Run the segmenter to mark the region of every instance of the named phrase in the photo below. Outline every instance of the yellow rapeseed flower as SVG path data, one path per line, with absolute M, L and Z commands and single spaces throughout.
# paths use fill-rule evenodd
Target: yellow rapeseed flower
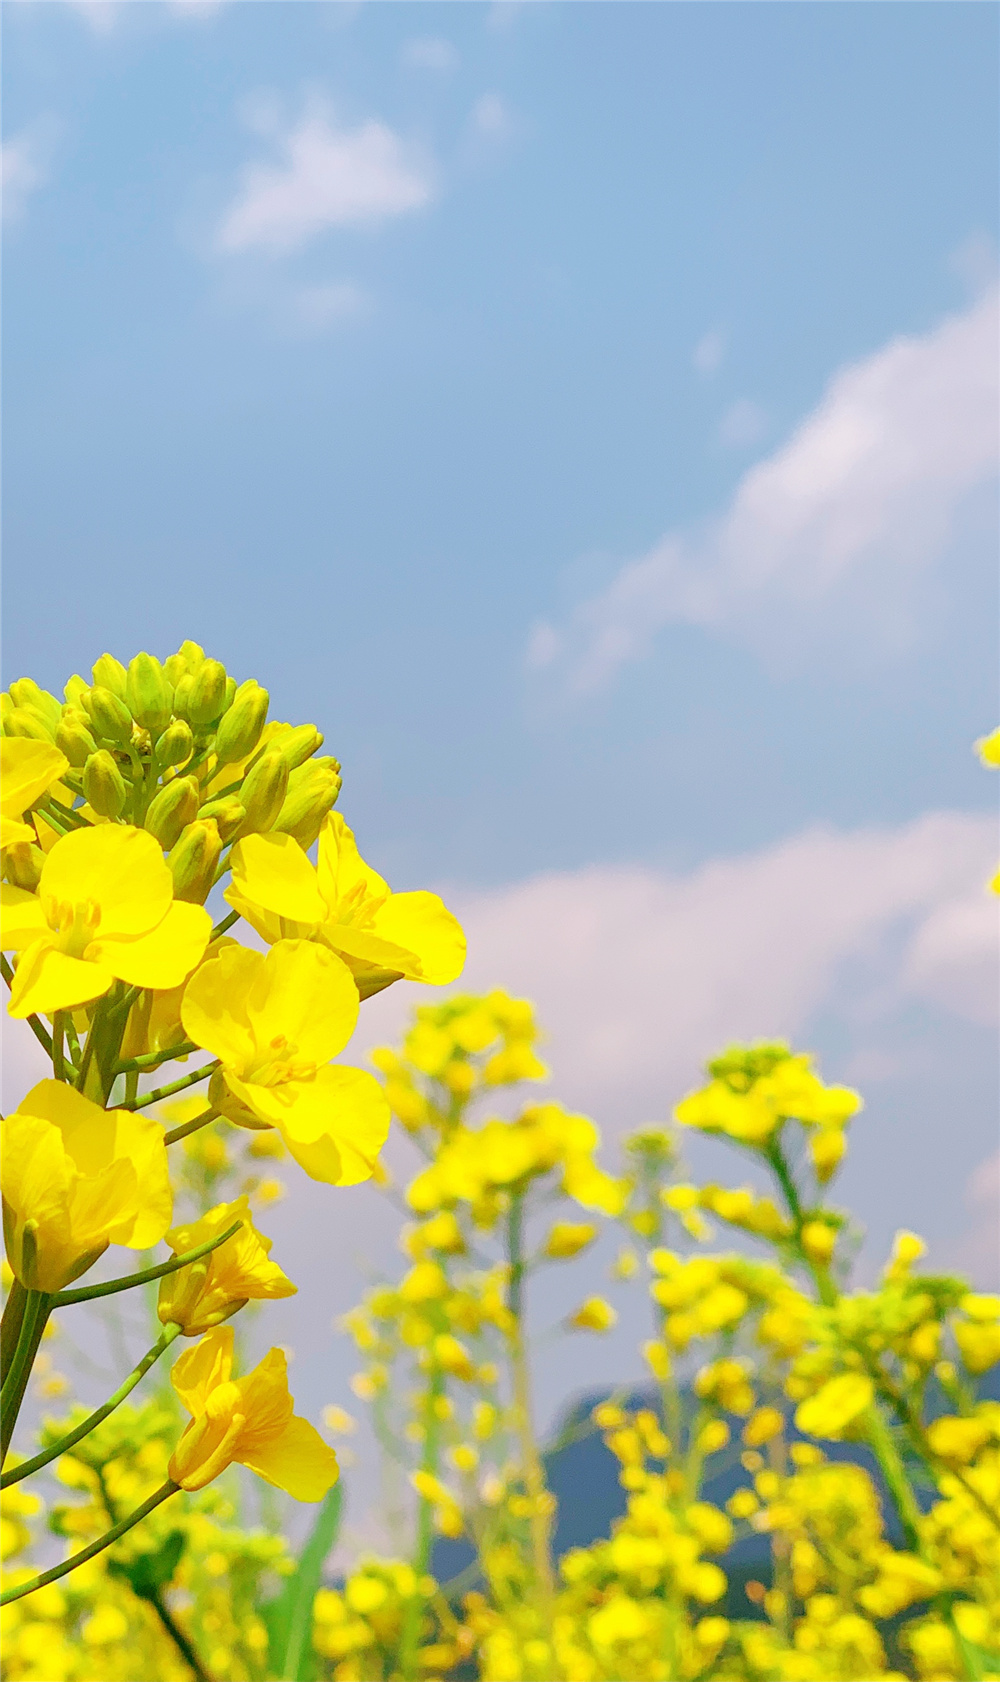
M 439 985 L 454 981 L 464 968 L 465 938 L 458 922 L 436 894 L 424 892 L 393 893 L 386 882 L 360 857 L 353 834 L 339 814 L 330 812 L 321 830 L 316 868 L 292 837 L 275 833 L 244 837 L 232 851 L 232 883 L 224 895 L 269 944 L 288 937 L 319 940 L 340 955 L 353 971 L 363 998 L 402 978 Z
M 69 762 L 55 746 L 47 742 L 27 737 L 2 737 L 0 741 L 0 849 L 21 842 L 34 842 L 35 830 L 23 821 L 23 815 L 69 768 Z
M 186 1336 L 199 1336 L 231 1316 L 250 1300 L 281 1298 L 296 1294 L 297 1288 L 268 1256 L 273 1242 L 257 1231 L 250 1214 L 248 1197 L 244 1194 L 231 1203 L 220 1204 L 193 1223 L 174 1228 L 165 1235 L 175 1254 L 183 1254 L 213 1240 L 239 1219 L 243 1223 L 236 1234 L 198 1261 L 161 1279 L 157 1314 L 162 1323 L 179 1323 Z
M 203 1488 L 234 1461 L 246 1466 L 274 1486 L 303 1501 L 320 1501 L 340 1476 L 336 1455 L 309 1422 L 293 1413 L 293 1401 L 288 1391 L 286 1357 L 274 1348 L 247 1377 L 233 1380 L 233 1332 L 230 1326 L 220 1326 L 179 1358 L 171 1372 L 173 1387 L 192 1417 L 171 1457 L 168 1470 L 171 1479 L 189 1492 Z
M 606 1332 L 614 1326 L 618 1317 L 613 1307 L 604 1298 L 593 1296 L 582 1303 L 569 1320 L 569 1325 L 576 1329 Z
M 20 953 L 8 1008 L 14 1018 L 71 1008 L 105 994 L 116 979 L 141 988 L 168 989 L 180 985 L 201 959 L 211 934 L 211 920 L 204 907 L 173 901 L 172 877 L 159 846 L 150 833 L 130 827 L 109 824 L 75 831 L 59 840 L 46 858 L 36 894 L 3 883 L 3 948 Z
M 111 1242 L 143 1250 L 160 1241 L 170 1221 L 172 1201 L 162 1128 L 148 1116 L 123 1110 L 105 1111 L 64 1083 L 44 1079 L 25 1096 L 18 1109 L 2 1120 L 2 1179 L 4 1234 L 8 1258 L 16 1275 L 27 1288 L 55 1293 L 90 1267 Z
M 349 970 L 333 952 L 306 940 L 280 940 L 266 955 L 234 945 L 201 966 L 188 984 L 182 1004 L 182 1019 L 188 1036 L 221 1060 L 222 1067 L 213 1078 L 209 1096 L 225 1116 L 241 1125 L 277 1127 L 291 1154 L 312 1178 L 334 1184 L 353 1184 L 370 1177 L 389 1128 L 389 1110 L 382 1089 L 371 1073 L 330 1063 L 350 1039 L 358 1014 L 358 994 Z

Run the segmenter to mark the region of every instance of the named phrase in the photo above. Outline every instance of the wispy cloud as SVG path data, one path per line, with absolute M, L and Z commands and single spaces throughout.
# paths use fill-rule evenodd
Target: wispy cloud
M 423 69 L 444 73 L 454 70 L 459 62 L 459 54 L 453 43 L 443 38 L 425 38 L 414 38 L 404 44 L 402 56 L 404 63 L 412 68 Z
M 767 649 L 836 631 L 830 604 L 852 599 L 851 623 L 881 647 L 906 635 L 921 576 L 945 555 L 967 498 L 996 478 L 998 450 L 997 294 L 992 291 L 924 336 L 902 337 L 833 376 L 818 406 L 780 448 L 745 474 L 726 513 L 697 532 L 669 532 L 648 554 L 623 566 L 606 590 L 578 605 L 565 624 L 536 626 L 529 648 L 529 664 L 552 669 L 564 691 L 582 693 L 606 685 L 625 664 L 647 655 L 656 632 L 674 621 L 711 626 Z
M 697 343 L 692 353 L 692 363 L 696 370 L 703 375 L 711 375 L 721 366 L 727 347 L 726 335 L 719 329 L 713 329 L 705 334 Z
M 508 106 L 500 96 L 494 93 L 487 93 L 480 98 L 473 107 L 471 118 L 473 129 L 480 136 L 492 139 L 506 139 L 515 129 L 515 120 Z
M 348 281 L 299 287 L 293 292 L 291 300 L 291 319 L 293 327 L 302 333 L 320 333 L 338 324 L 366 314 L 370 306 L 368 295 L 360 288 Z
M 426 207 L 435 195 L 432 168 L 386 124 L 373 118 L 354 128 L 338 126 L 326 105 L 313 104 L 289 128 L 277 128 L 271 137 L 277 160 L 252 162 L 245 167 L 237 194 L 223 217 L 217 235 L 217 248 L 225 254 L 259 250 L 274 254 L 295 251 L 326 230 L 337 227 L 373 225 Z
M 14 221 L 21 216 L 31 195 L 45 184 L 49 176 L 51 154 L 56 134 L 56 126 L 50 119 L 40 118 L 3 142 L 0 148 L 0 187 L 4 221 Z
M 595 1107 L 602 1120 L 623 1128 L 665 1110 L 697 1076 L 701 1061 L 731 1039 L 802 1035 L 818 1011 L 831 1012 L 877 1048 L 885 1020 L 915 1000 L 969 1021 L 993 1021 L 997 1008 L 997 901 L 985 890 L 995 846 L 992 822 L 979 816 L 940 812 L 900 826 L 842 831 L 817 827 L 755 852 L 709 862 L 682 874 L 638 866 L 599 865 L 537 876 L 484 894 L 450 895 L 468 935 L 469 961 L 461 985 L 475 991 L 499 985 L 534 998 L 551 1037 L 551 1058 L 567 1101 Z M 366 1030 L 382 1036 L 396 1032 L 392 1013 L 412 1009 L 412 1000 L 391 997 L 366 1007 Z

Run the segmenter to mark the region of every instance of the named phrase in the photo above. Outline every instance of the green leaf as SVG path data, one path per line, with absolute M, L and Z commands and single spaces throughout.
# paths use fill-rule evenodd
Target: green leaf
M 128 1561 L 110 1560 L 108 1564 L 109 1573 L 128 1581 L 136 1595 L 144 1599 L 149 1599 L 171 1582 L 185 1547 L 185 1535 L 179 1530 L 172 1530 L 156 1551 L 140 1554 Z
M 285 1585 L 280 1595 L 260 1608 L 269 1636 L 269 1672 L 274 1682 L 312 1682 L 313 1667 L 311 1645 L 312 1611 L 315 1595 L 321 1583 L 323 1566 L 336 1540 L 340 1524 L 342 1505 L 342 1490 L 339 1482 L 327 1495 L 319 1511 L 312 1531 L 303 1549 L 294 1572 Z

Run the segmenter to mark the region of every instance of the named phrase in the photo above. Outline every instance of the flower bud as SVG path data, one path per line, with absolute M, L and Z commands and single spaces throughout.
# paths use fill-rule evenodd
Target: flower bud
M 37 888 L 45 860 L 45 856 L 39 847 L 30 842 L 23 841 L 7 846 L 4 851 L 4 863 L 7 879 L 13 885 L 32 893 Z
M 233 702 L 222 718 L 216 735 L 215 750 L 219 767 L 244 759 L 257 745 L 266 720 L 269 702 L 269 693 L 251 678 L 236 690 Z
M 190 703 L 194 685 L 194 678 L 189 672 L 185 672 L 179 679 L 174 688 L 173 699 L 173 714 L 185 721 L 189 720 Z
M 199 818 L 187 825 L 169 854 L 167 859 L 173 878 L 175 899 L 203 905 L 212 886 L 223 843 L 217 826 L 213 820 Z
M 3 722 L 4 733 L 8 736 L 29 738 L 52 744 L 53 732 L 33 708 L 14 705 L 5 711 Z
M 101 748 L 87 759 L 83 772 L 83 789 L 87 801 L 97 815 L 111 819 L 118 819 L 125 807 L 128 791 L 120 770 L 110 752 Z
M 227 674 L 225 695 L 224 710 L 228 710 L 232 706 L 237 690 L 236 680 Z
M 174 778 L 158 791 L 151 802 L 143 825 L 157 840 L 165 852 L 173 847 L 188 824 L 193 822 L 198 813 L 200 794 L 197 778 L 192 776 Z
M 246 810 L 240 799 L 235 794 L 210 801 L 199 810 L 198 817 L 213 819 L 217 825 L 224 844 L 234 836 L 246 818 Z
M 277 737 L 269 746 L 281 754 L 290 772 L 297 768 L 318 751 L 323 744 L 324 738 L 321 732 L 312 724 L 305 724 L 297 727 Z
M 89 715 L 96 736 L 101 739 L 117 742 L 124 746 L 131 744 L 133 729 L 133 720 L 126 704 L 105 686 L 94 686 L 84 698 L 85 708 Z
M 194 752 L 194 738 L 189 724 L 184 719 L 175 719 L 157 740 L 155 746 L 155 756 L 161 768 L 184 765 Z
M 182 644 L 178 653 L 185 663 L 186 669 L 192 676 L 196 675 L 205 659 L 204 651 L 201 645 L 187 638 Z
M 311 761 L 291 773 L 285 800 L 272 826 L 273 830 L 291 835 L 304 849 L 308 849 L 317 838 L 324 819 L 337 800 L 342 782 L 336 760 L 331 759 L 324 761 Z
M 141 652 L 130 661 L 127 673 L 125 699 L 136 721 L 154 737 L 159 736 L 170 722 L 172 702 L 171 690 L 158 660 L 145 652 Z
M 126 698 L 127 675 L 125 667 L 109 653 L 104 653 L 92 668 L 92 676 L 93 684 L 107 689 L 124 702 Z
M 269 749 L 256 763 L 244 779 L 239 797 L 246 810 L 246 817 L 239 831 L 239 835 L 265 832 L 271 828 L 282 807 L 287 791 L 289 770 L 286 762 L 278 749 Z
M 91 686 L 77 673 L 69 678 L 64 686 L 64 696 L 68 705 L 85 710 L 84 696 L 88 693 Z
M 71 706 L 66 708 L 55 730 L 55 742 L 74 768 L 81 768 L 86 762 L 87 758 L 97 750 L 97 744 L 90 730 L 88 717 L 81 709 Z
M 169 656 L 163 664 L 164 676 L 174 689 L 188 671 L 188 667 L 183 655 L 178 652 Z
M 54 729 L 61 715 L 61 706 L 54 696 L 41 689 L 39 685 L 30 678 L 23 678 L 14 681 L 10 686 L 9 691 L 12 699 L 17 707 L 25 707 L 36 712 L 42 721 Z
M 204 726 L 214 723 L 224 711 L 227 676 L 224 666 L 217 660 L 205 659 L 193 679 L 188 705 L 187 716 L 193 726 Z

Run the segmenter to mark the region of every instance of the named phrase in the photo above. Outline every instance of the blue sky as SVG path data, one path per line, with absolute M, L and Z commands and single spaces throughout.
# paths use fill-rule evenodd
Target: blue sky
M 370 5 L 17 2 L 5 7 L 5 655 L 7 680 L 27 671 L 52 688 L 103 652 L 168 651 L 188 634 L 272 689 L 276 716 L 315 719 L 345 767 L 344 810 L 368 854 L 397 886 L 442 885 L 467 918 L 471 983 L 532 992 L 551 1027 L 557 1092 L 594 1112 L 611 1135 L 666 1112 L 714 1046 L 734 1035 L 787 1033 L 819 1048 L 829 1073 L 863 1085 L 869 1106 L 845 1188 L 869 1226 L 876 1260 L 900 1223 L 927 1230 L 937 1260 L 995 1272 L 995 941 L 985 896 L 994 787 L 969 747 L 996 719 L 996 9 L 986 5 Z M 413 992 L 371 1006 L 372 1037 L 396 1029 Z

